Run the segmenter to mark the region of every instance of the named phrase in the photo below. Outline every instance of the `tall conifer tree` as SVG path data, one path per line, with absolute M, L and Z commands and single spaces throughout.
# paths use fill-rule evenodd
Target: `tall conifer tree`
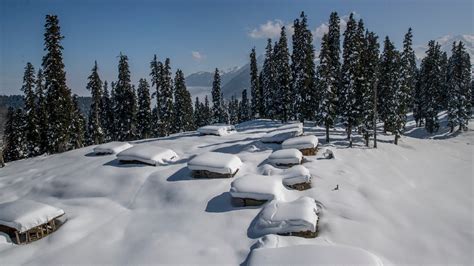
M 276 74 L 277 91 L 273 104 L 277 106 L 278 114 L 277 112 L 279 118 L 282 122 L 286 122 L 292 118 L 293 112 L 293 105 L 295 101 L 296 96 L 292 90 L 291 83 L 291 69 L 289 64 L 290 56 L 287 43 L 286 30 L 284 26 L 281 29 L 280 38 L 274 56 L 274 60 L 277 76 Z
M 35 76 L 35 71 L 33 66 L 29 61 L 25 68 L 22 90 L 24 93 L 24 99 L 25 123 L 26 144 L 28 152 L 27 156 L 34 156 L 39 154 L 40 149 L 39 145 L 40 139 L 38 128 L 38 119 L 36 109 L 37 103 L 37 99 L 34 88 L 36 83 Z
M 170 63 L 170 59 L 166 58 L 165 62 L 161 70 L 160 85 L 160 107 L 160 124 L 159 122 L 160 134 L 162 136 L 167 136 L 172 133 L 172 127 L 174 115 L 173 112 L 173 89 L 171 68 Z
M 251 92 L 251 117 L 254 118 L 259 117 L 262 115 L 260 113 L 262 101 L 262 97 L 260 94 L 260 88 L 258 72 L 256 54 L 255 47 L 254 47 L 251 52 L 250 57 L 250 70 Z
M 138 105 L 137 118 L 137 131 L 139 139 L 146 139 L 152 137 L 152 119 L 151 106 L 150 87 L 146 79 L 141 78 L 139 81 L 137 92 Z
M 96 144 L 100 144 L 104 142 L 104 137 L 105 133 L 100 119 L 103 112 L 101 104 L 102 102 L 102 82 L 99 75 L 98 70 L 97 62 L 95 60 L 91 75 L 88 78 L 87 90 L 91 91 L 92 100 L 89 114 L 88 118 L 87 133 L 87 143 L 92 145 Z

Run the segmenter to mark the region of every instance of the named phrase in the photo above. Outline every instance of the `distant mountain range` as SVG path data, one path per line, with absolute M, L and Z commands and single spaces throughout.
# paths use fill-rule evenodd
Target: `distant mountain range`
M 241 67 L 235 67 L 221 72 L 221 89 L 225 98 L 229 99 L 234 95 L 239 98 L 240 98 L 242 91 L 250 88 L 250 63 L 248 63 Z M 186 84 L 193 97 L 200 97 L 200 101 L 206 95 L 210 96 L 214 73 L 201 71 L 190 75 L 186 77 Z M 264 59 L 263 55 L 256 58 L 259 71 L 262 68 Z

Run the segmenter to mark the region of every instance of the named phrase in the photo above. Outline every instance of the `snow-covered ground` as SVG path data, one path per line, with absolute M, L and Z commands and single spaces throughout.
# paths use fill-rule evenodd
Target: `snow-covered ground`
M 162 166 L 151 166 L 131 164 L 119 164 L 114 155 L 94 156 L 93 146 L 65 153 L 13 162 L 0 171 L 0 202 L 22 199 L 37 200 L 63 209 L 69 219 L 56 233 L 28 245 L 18 246 L 0 240 L 0 264 L 156 264 L 160 263 L 187 264 L 239 264 L 251 261 L 262 261 L 258 254 L 280 254 L 280 252 L 252 252 L 259 239 L 250 228 L 262 207 L 235 207 L 231 205 L 229 189 L 232 181 L 247 174 L 262 174 L 270 154 L 282 146 L 278 144 L 264 144 L 259 140 L 268 131 L 279 126 L 274 122 L 261 120 L 243 124 L 237 127 L 238 133 L 225 136 L 201 136 L 195 132 L 174 135 L 166 138 L 133 142 L 172 149 L 179 155 L 179 161 Z M 335 140 L 329 144 L 324 143 L 324 129 L 305 126 L 305 134 L 315 134 L 320 137 L 320 146 L 332 148 L 336 159 L 324 160 L 320 150 L 317 156 L 305 157 L 304 165 L 313 175 L 311 190 L 301 191 L 285 189 L 285 200 L 290 201 L 305 195 L 315 199 L 319 210 L 319 234 L 313 239 L 280 236 L 274 237 L 282 248 L 308 244 L 349 247 L 373 254 L 385 264 L 473 264 L 474 234 L 473 193 L 473 126 L 468 132 L 452 135 L 443 132 L 431 137 L 410 123 L 398 146 L 392 144 L 393 136 L 380 135 L 379 149 L 365 148 L 359 137 L 354 148 L 349 149 L 341 127 L 330 133 Z M 210 151 L 236 154 L 244 163 L 234 178 L 206 180 L 192 178 L 186 164 L 193 156 Z M 338 248 L 323 259 L 357 253 L 350 249 Z M 281 254 L 291 254 L 295 248 L 285 248 Z M 313 251 L 324 255 L 326 247 Z

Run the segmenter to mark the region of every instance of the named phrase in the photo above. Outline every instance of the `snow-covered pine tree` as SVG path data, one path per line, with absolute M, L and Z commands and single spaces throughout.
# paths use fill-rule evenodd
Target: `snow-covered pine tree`
M 203 121 L 203 113 L 202 104 L 199 99 L 199 97 L 197 97 L 195 98 L 194 107 L 194 114 L 193 112 L 194 119 L 194 123 L 196 127 L 200 127 L 204 126 Z
M 113 136 L 114 128 L 113 130 L 114 121 L 114 117 L 112 101 L 111 97 L 109 94 L 107 81 L 104 81 L 103 86 L 103 93 L 101 99 L 101 111 L 102 111 L 100 115 L 101 124 L 104 131 L 104 141 L 107 142 L 113 140 Z
M 34 87 L 36 83 L 35 76 L 35 71 L 33 66 L 29 61 L 26 65 L 23 78 L 23 84 L 21 89 L 24 94 L 25 125 L 26 143 L 29 157 L 38 155 L 40 150 L 39 146 L 39 142 L 40 138 L 38 128 L 38 120 L 36 111 L 37 105 L 37 101 L 35 92 Z
M 330 78 L 335 95 L 335 118 L 337 118 L 339 111 L 339 99 L 341 80 L 341 62 L 340 55 L 341 51 L 340 30 L 340 19 L 337 12 L 332 12 L 330 15 L 328 29 L 328 40 L 327 40 L 329 48 L 328 49 L 328 60 L 331 71 L 332 77 Z
M 47 152 L 48 148 L 48 116 L 46 102 L 44 87 L 44 79 L 43 72 L 39 68 L 36 80 L 36 88 L 35 90 L 37 102 L 36 105 L 36 114 L 38 123 L 37 126 L 39 136 L 38 149 L 38 154 L 42 154 Z
M 44 41 L 46 54 L 43 58 L 42 65 L 45 80 L 46 104 L 48 111 L 48 139 L 49 147 L 48 151 L 52 153 L 63 152 L 68 149 L 72 133 L 73 103 L 70 89 L 66 86 L 66 77 L 64 69 L 64 65 L 62 55 L 63 48 L 60 42 L 65 37 L 61 35 L 58 17 L 55 15 L 46 15 Z
M 101 104 L 102 102 L 102 82 L 99 75 L 97 62 L 95 60 L 92 72 L 88 78 L 88 83 L 86 88 L 91 92 L 92 100 L 89 113 L 88 120 L 87 129 L 86 133 L 87 137 L 86 143 L 90 145 L 95 145 L 100 144 L 104 142 L 104 135 L 105 133 L 100 119 L 103 112 Z
M 379 52 L 379 45 L 377 40 L 378 38 L 374 32 L 367 31 L 365 35 L 365 45 L 362 54 L 363 78 L 364 76 L 363 90 L 361 95 L 362 103 L 361 101 L 362 129 L 366 145 L 369 146 L 370 132 L 375 130 L 374 121 L 374 116 L 377 110 L 375 104 L 376 98 L 376 89 L 378 78 Z
M 73 108 L 71 125 L 71 129 L 72 133 L 70 135 L 70 141 L 69 141 L 71 150 L 72 149 L 76 149 L 84 147 L 85 142 L 86 122 L 84 117 L 81 112 L 79 108 L 78 99 L 77 101 L 78 96 L 77 95 L 73 95 Z
M 360 116 L 360 109 L 358 105 L 361 101 L 358 101 L 358 90 L 360 86 L 361 70 L 361 57 L 362 45 L 357 23 L 354 18 L 354 14 L 351 13 L 344 33 L 343 50 L 343 63 L 341 71 L 341 76 L 340 99 L 339 101 L 341 117 L 345 125 L 349 141 L 349 147 L 352 147 L 352 135 L 351 135 L 353 128 L 357 126 L 358 120 Z
M 116 83 L 114 93 L 115 108 L 114 112 L 115 118 L 115 130 L 117 134 L 117 140 L 122 141 L 134 140 L 136 136 L 136 97 L 131 84 L 130 72 L 128 62 L 128 57 L 121 53 L 119 57 L 118 76 L 118 80 Z
M 160 85 L 160 94 L 159 92 L 160 100 L 160 124 L 159 122 L 160 134 L 162 136 L 167 136 L 172 133 L 172 127 L 174 115 L 173 112 L 173 89 L 171 68 L 170 63 L 170 59 L 166 58 L 165 62 L 161 70 Z
M 293 118 L 302 121 L 305 119 L 314 119 L 318 101 L 315 97 L 319 96 L 315 93 L 316 86 L 315 73 L 315 65 L 314 60 L 315 58 L 312 33 L 308 28 L 307 17 L 302 11 L 299 19 L 294 20 L 294 33 L 292 41 L 293 45 L 293 52 L 291 58 L 292 87 L 294 95 Z
M 249 100 L 247 95 L 247 91 L 245 88 L 242 92 L 242 96 L 239 108 L 239 122 L 243 122 L 251 120 L 250 119 L 250 107 Z
M 8 108 L 5 126 L 4 135 L 4 140 L 3 155 L 5 162 L 13 161 L 25 158 L 28 156 L 28 152 L 26 136 L 24 128 L 26 124 L 25 119 L 25 115 L 21 109 L 14 110 L 12 107 Z
M 437 108 L 441 111 L 442 110 L 447 110 L 448 100 L 448 88 L 447 83 L 448 63 L 448 57 L 446 52 L 442 50 L 441 54 L 440 63 L 440 71 L 442 76 L 441 81 L 441 85 L 437 94 L 438 96 L 438 100 L 437 100 L 439 107 Z
M 221 88 L 221 83 L 219 71 L 217 68 L 215 70 L 212 88 L 212 104 L 213 102 L 212 111 L 212 123 L 222 123 L 224 122 L 222 118 L 223 117 L 222 110 Z
M 175 103 L 174 112 L 175 116 L 174 121 L 174 128 L 176 132 L 190 131 L 195 129 L 195 126 L 193 116 L 193 108 L 192 103 L 191 96 L 185 85 L 185 80 L 183 72 L 179 68 L 176 72 L 175 81 L 174 83 L 175 87 L 174 91 L 175 95 Z
M 212 111 L 210 107 L 210 103 L 207 95 L 206 94 L 204 101 L 204 103 L 202 107 L 203 121 L 204 125 L 210 125 L 212 122 Z
M 268 38 L 266 49 L 265 57 L 263 67 L 261 72 L 262 76 L 262 80 L 261 85 L 263 93 L 264 116 L 261 117 L 269 118 L 273 119 L 276 115 L 275 110 L 275 106 L 273 102 L 276 87 L 275 76 L 275 68 L 274 64 L 273 53 L 272 40 Z
M 143 78 L 139 80 L 137 92 L 138 103 L 137 120 L 137 131 L 139 139 L 146 139 L 152 137 L 152 119 L 151 106 L 150 87 L 146 79 Z
M 439 129 L 438 114 L 440 110 L 440 105 L 438 101 L 440 98 L 439 94 L 443 87 L 444 75 L 440 66 L 441 57 L 442 57 L 439 44 L 432 40 L 428 42 L 428 47 L 425 58 L 423 58 L 420 69 L 420 81 L 421 100 L 420 113 L 422 113 L 425 120 L 425 129 L 431 134 Z
M 236 95 L 232 95 L 231 99 L 229 103 L 229 116 L 230 124 L 232 124 L 233 125 L 238 123 L 239 121 L 239 104 L 238 99 L 234 96 Z
M 403 96 L 402 108 L 408 112 L 413 108 L 414 102 L 413 98 L 415 94 L 416 77 L 417 71 L 416 60 L 415 53 L 412 47 L 412 30 L 410 27 L 405 35 L 403 43 L 403 50 L 401 54 L 401 89 Z
M 384 123 L 384 131 L 388 130 L 393 127 L 389 123 L 394 119 L 389 119 L 389 113 L 395 110 L 390 109 L 393 108 L 394 94 L 395 90 L 394 88 L 398 86 L 399 77 L 396 75 L 397 65 L 396 63 L 397 59 L 397 52 L 394 45 L 390 40 L 387 35 L 384 41 L 384 46 L 383 51 L 381 55 L 380 62 L 380 79 L 378 85 L 378 109 L 378 113 L 379 117 Z
M 293 117 L 293 108 L 295 101 L 296 96 L 292 90 L 291 83 L 291 69 L 289 64 L 290 56 L 287 43 L 287 39 L 285 25 L 281 29 L 280 37 L 274 57 L 275 68 L 277 73 L 276 78 L 277 88 L 277 92 L 273 100 L 274 105 L 278 106 L 278 117 L 282 122 L 286 122 Z
M 151 86 L 154 87 L 154 91 L 151 96 L 156 98 L 156 102 L 157 110 L 160 110 L 161 103 L 160 94 L 161 75 L 163 66 L 161 62 L 157 60 L 157 58 L 156 54 L 155 54 L 152 61 L 151 60 L 150 65 L 151 73 L 150 71 L 151 82 Z M 152 119 L 155 120 L 153 124 L 156 126 L 158 122 L 160 119 L 159 114 L 160 116 L 160 112 L 156 112 L 157 116 Z
M 260 88 L 258 71 L 255 47 L 253 47 L 250 56 L 250 70 L 251 92 L 251 115 L 252 119 L 256 118 L 261 117 L 261 113 L 260 115 L 262 97 L 260 94 Z
M 455 127 L 459 125 L 459 130 L 466 128 L 471 116 L 471 78 L 470 69 L 471 71 L 470 56 L 466 51 L 463 43 L 461 41 L 457 46 L 454 41 L 452 49 L 452 54 L 449 59 L 448 74 L 447 79 L 448 91 L 447 95 L 448 101 L 448 125 L 452 133 Z

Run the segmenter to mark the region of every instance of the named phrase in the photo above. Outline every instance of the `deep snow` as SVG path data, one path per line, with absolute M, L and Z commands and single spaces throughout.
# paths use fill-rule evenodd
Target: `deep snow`
M 0 264 L 106 264 L 184 263 L 201 264 L 238 264 L 247 262 L 259 236 L 253 235 L 250 228 L 262 207 L 231 207 L 229 190 L 231 181 L 246 174 L 262 174 L 273 150 L 280 149 L 281 145 L 261 143 L 260 138 L 279 124 L 261 120 L 240 125 L 237 133 L 226 136 L 201 136 L 196 132 L 178 134 L 163 139 L 138 141 L 133 143 L 172 149 L 179 155 L 179 160 L 168 165 L 157 167 L 133 164 L 119 164 L 114 155 L 94 156 L 93 146 L 60 154 L 13 162 L 0 170 L 0 202 L 28 199 L 46 203 L 65 210 L 68 220 L 57 232 L 43 239 L 24 246 L 15 246 L 0 239 Z M 306 156 L 303 164 L 312 174 L 312 188 L 305 191 L 285 190 L 285 200 L 290 201 L 305 195 L 315 199 L 319 209 L 319 234 L 314 240 L 295 237 L 278 237 L 280 245 L 291 246 L 309 244 L 346 246 L 364 250 L 378 257 L 385 264 L 473 264 L 474 235 L 472 166 L 473 162 L 473 131 L 451 135 L 444 132 L 430 137 L 410 122 L 406 133 L 397 146 L 392 144 L 393 136 L 380 135 L 379 149 L 364 148 L 362 139 L 357 136 L 355 148 L 348 149 L 342 128 L 330 133 L 334 140 L 329 145 L 324 142 L 324 128 L 305 127 L 306 134 L 315 134 L 320 138 L 322 147 L 329 147 L 334 151 L 336 159 L 324 160 L 320 151 L 317 156 Z M 230 179 L 194 180 L 186 164 L 192 156 L 209 151 L 236 154 L 244 163 L 235 177 Z M 344 252 L 334 252 L 339 256 L 344 256 Z M 340 190 L 333 190 L 338 185 Z

